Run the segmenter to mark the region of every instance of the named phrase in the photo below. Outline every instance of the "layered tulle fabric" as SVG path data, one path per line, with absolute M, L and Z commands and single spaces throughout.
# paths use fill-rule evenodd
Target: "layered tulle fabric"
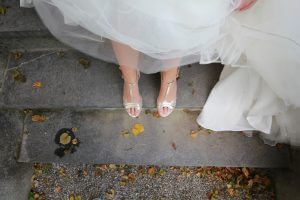
M 202 112 L 197 121 L 201 125 L 212 130 L 257 130 L 262 132 L 266 142 L 273 144 L 278 142 L 291 143 L 295 145 L 300 145 L 300 81 L 298 77 L 300 73 L 300 23 L 296 21 L 300 16 L 298 10 L 300 6 L 300 0 L 260 0 L 250 10 L 243 12 L 234 11 L 240 5 L 240 0 L 191 0 L 187 1 L 175 0 L 74 0 L 33 0 L 34 5 L 40 16 L 53 35 L 65 43 L 75 48 L 100 59 L 110 62 L 118 63 L 113 50 L 112 41 L 127 45 L 131 48 L 140 52 L 138 64 L 130 58 L 123 60 L 120 64 L 136 68 L 145 73 L 153 73 L 173 67 L 198 62 L 205 64 L 215 62 L 220 62 L 226 65 L 219 82 L 213 90 Z

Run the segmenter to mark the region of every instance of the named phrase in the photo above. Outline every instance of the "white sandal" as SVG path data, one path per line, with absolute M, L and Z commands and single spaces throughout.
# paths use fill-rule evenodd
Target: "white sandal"
M 176 79 L 173 80 L 167 83 L 168 85 L 167 89 L 164 96 L 164 100 L 160 102 L 158 100 L 157 105 L 158 112 L 161 117 L 166 117 L 170 115 L 173 111 L 176 106 L 176 97 L 175 99 L 171 101 L 167 101 L 167 98 L 173 85 L 177 80 L 177 79 L 179 76 L 179 69 L 177 72 Z M 160 112 L 164 107 L 168 108 L 168 112 L 164 114 L 165 113 Z
M 126 83 L 124 79 L 124 84 L 128 84 L 129 87 L 130 101 L 125 100 L 124 95 L 123 98 L 123 103 L 124 107 L 129 115 L 130 116 L 134 118 L 138 117 L 140 115 L 142 107 L 142 97 L 140 102 L 136 102 L 134 99 L 133 94 L 133 88 L 139 83 Z M 127 111 L 131 109 L 136 109 L 137 112 L 136 115 L 132 114 L 129 112 Z M 139 71 L 137 71 L 137 82 L 138 82 L 140 75 Z M 123 79 L 123 76 L 122 77 Z

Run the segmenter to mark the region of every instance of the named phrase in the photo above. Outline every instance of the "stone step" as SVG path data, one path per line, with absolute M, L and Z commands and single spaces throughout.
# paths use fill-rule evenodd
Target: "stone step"
M 122 80 L 117 66 L 113 64 L 108 63 L 87 56 L 74 50 L 51 49 L 53 50 L 35 50 L 22 52 L 19 57 L 14 55 L 13 53 L 3 54 L 8 56 L 8 61 L 3 63 L 2 70 L 3 76 L 0 100 L 0 108 L 15 108 L 19 109 L 32 108 L 58 109 L 63 108 L 122 108 Z M 177 100 L 179 108 L 202 108 L 210 91 L 217 81 L 223 66 L 218 64 L 204 65 L 194 64 L 182 67 L 180 77 L 178 83 L 178 98 Z M 144 108 L 154 108 L 156 105 L 156 100 L 159 90 L 160 78 L 158 74 L 150 75 L 146 75 L 142 74 L 140 81 L 140 89 L 143 100 Z M 22 82 L 14 79 L 13 74 L 20 73 L 26 77 L 26 82 Z M 78 62 L 82 57 L 91 63 L 85 67 Z M 33 83 L 39 80 L 42 84 L 41 88 L 33 88 Z
M 22 145 L 20 155 L 18 159 L 19 162 L 48 162 L 71 163 L 105 163 L 126 164 L 149 165 L 196 166 L 220 166 L 243 167 L 241 166 L 270 168 L 275 167 L 288 167 L 289 162 L 288 149 L 284 147 L 280 149 L 266 145 L 256 136 L 251 138 L 247 137 L 240 132 L 212 132 L 204 129 L 200 129 L 196 122 L 196 119 L 200 111 L 194 110 L 187 110 L 177 109 L 167 118 L 157 118 L 148 110 L 143 112 L 139 118 L 135 119 L 130 118 L 123 109 L 99 109 L 97 110 L 69 110 L 41 111 L 35 110 L 27 112 L 24 122 L 24 128 Z M 54 141 L 56 133 L 63 128 L 77 128 L 75 135 L 81 142 L 75 153 L 66 155 L 60 158 L 53 153 L 59 147 Z M 134 136 L 130 133 L 128 137 L 123 135 L 124 130 L 130 130 L 135 123 L 140 123 L 144 125 L 145 131 L 138 136 Z M 43 122 L 32 122 L 32 116 L 37 114 L 47 116 L 47 120 Z M 191 137 L 190 132 L 193 130 L 201 130 L 195 138 Z
M 36 37 L 47 36 L 51 35 L 47 29 L 43 24 L 37 14 L 33 8 L 20 8 L 19 4 L 20 0 L 0 0 L 0 7 L 5 8 L 6 12 L 0 16 L 0 38 L 9 38 L 34 36 Z

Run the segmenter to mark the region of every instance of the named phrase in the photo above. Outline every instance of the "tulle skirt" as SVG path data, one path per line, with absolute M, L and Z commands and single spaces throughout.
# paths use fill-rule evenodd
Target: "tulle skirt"
M 241 0 L 191 0 L 187 1 L 175 0 L 84 0 L 33 0 L 33 4 L 41 18 L 52 34 L 65 43 L 88 54 L 103 60 L 135 68 L 145 73 L 152 73 L 183 65 L 197 62 L 201 64 L 219 62 L 224 64 L 225 68 L 218 83 L 213 90 L 197 121 L 201 125 L 207 128 L 219 131 L 223 130 L 248 131 L 257 130 L 263 133 L 264 140 L 272 145 L 281 142 L 300 145 L 300 81 L 298 77 L 300 73 L 300 24 L 297 20 L 300 16 L 298 10 L 300 6 L 300 0 L 259 0 L 249 11 L 241 12 L 235 12 Z M 139 51 L 138 63 L 129 57 L 118 62 L 113 49 L 113 43 L 122 44 L 127 46 L 134 51 Z

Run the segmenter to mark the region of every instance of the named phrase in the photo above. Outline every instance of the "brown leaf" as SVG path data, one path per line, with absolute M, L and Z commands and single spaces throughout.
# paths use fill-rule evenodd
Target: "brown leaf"
M 62 189 L 60 186 L 56 186 L 54 190 L 55 193 L 60 193 Z
M 231 197 L 235 196 L 235 190 L 232 188 L 228 188 L 227 191 Z
M 148 168 L 148 174 L 150 175 L 154 175 L 156 172 L 156 168 L 152 167 Z
M 177 148 L 176 144 L 174 142 L 171 144 L 173 149 L 176 150 Z
M 109 199 L 114 199 L 116 194 L 116 191 L 114 189 L 110 189 L 107 193 L 106 191 L 106 198 Z
M 242 167 L 242 171 L 245 177 L 248 178 L 249 176 L 249 170 L 248 169 L 244 167 L 243 169 Z
M 17 60 L 21 59 L 23 57 L 23 53 L 21 52 L 13 52 L 11 53 L 14 59 Z
M 43 115 L 32 115 L 32 121 L 35 122 L 43 122 L 47 120 L 49 118 L 47 116 Z
M 62 177 L 66 176 L 65 169 L 62 167 L 60 167 L 58 171 L 59 172 L 59 176 Z

